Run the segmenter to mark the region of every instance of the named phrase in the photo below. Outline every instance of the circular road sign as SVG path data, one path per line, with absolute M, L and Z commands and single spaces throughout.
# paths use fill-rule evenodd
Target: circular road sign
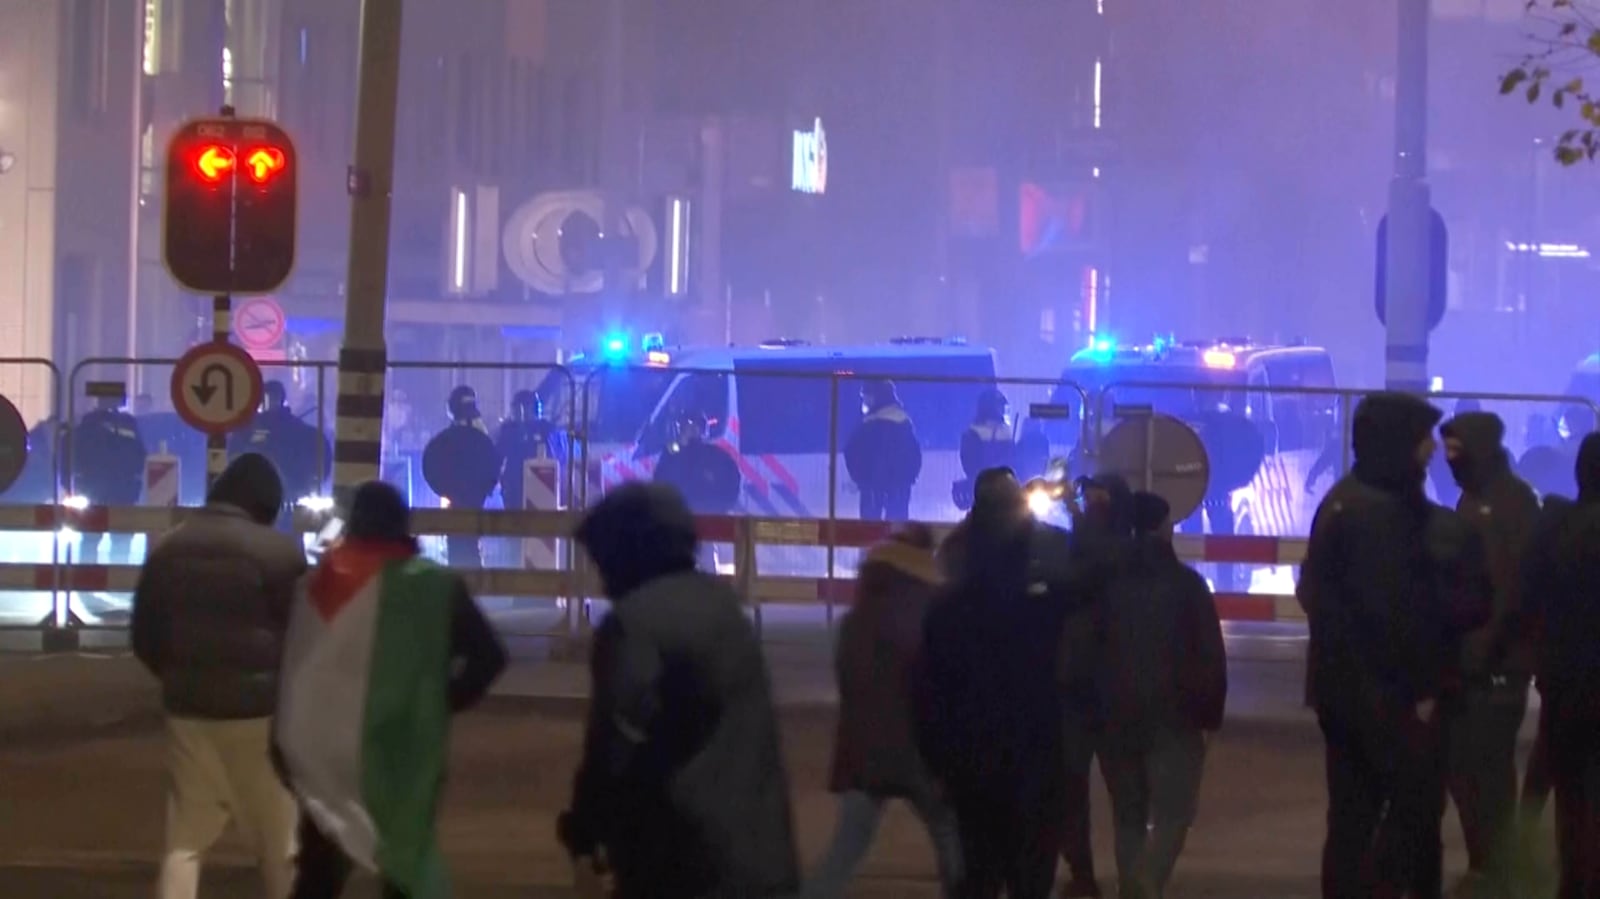
M 1184 521 L 1198 509 L 1205 497 L 1210 476 L 1210 462 L 1204 445 L 1196 432 L 1180 420 L 1163 414 L 1152 414 L 1127 418 L 1118 423 L 1100 442 L 1098 467 L 1100 472 L 1120 474 L 1135 490 L 1145 490 L 1161 496 L 1171 507 L 1171 522 Z
M 240 343 L 249 349 L 260 350 L 275 346 L 285 333 L 286 323 L 284 310 L 276 301 L 267 297 L 255 297 L 243 302 L 233 314 L 233 330 Z
M 0 492 L 10 488 L 22 474 L 28 454 L 28 429 L 17 407 L 7 398 L 0 396 Z
M 263 382 L 260 368 L 245 350 L 229 343 L 207 343 L 192 348 L 181 357 L 174 369 L 171 384 L 171 396 L 174 408 L 182 419 L 196 429 L 208 434 L 224 434 L 241 426 L 252 418 L 262 400 Z

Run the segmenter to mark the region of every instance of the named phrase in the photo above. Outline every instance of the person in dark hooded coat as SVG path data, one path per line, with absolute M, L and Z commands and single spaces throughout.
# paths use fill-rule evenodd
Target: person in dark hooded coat
M 935 850 L 945 897 L 957 899 L 962 855 L 954 816 L 941 797 L 916 746 L 914 730 L 914 678 L 926 614 L 942 580 L 933 556 L 933 534 L 925 526 L 909 525 L 869 552 L 859 571 L 855 600 L 840 626 L 835 655 L 840 703 L 830 786 L 840 797 L 838 824 L 826 854 L 809 876 L 802 896 L 813 899 L 842 896 L 852 874 L 867 853 L 888 799 L 908 801 L 926 827 Z
M 1492 614 L 1488 622 L 1466 637 L 1462 661 L 1463 689 L 1458 706 L 1448 710 L 1449 792 L 1458 808 L 1469 856 L 1468 881 L 1502 893 L 1510 889 L 1511 840 L 1517 796 L 1516 743 L 1526 706 L 1532 670 L 1532 647 L 1521 602 L 1521 556 L 1540 509 L 1534 491 L 1513 473 L 1509 456 L 1502 444 L 1505 428 L 1501 418 L 1489 412 L 1467 412 L 1451 419 L 1441 427 L 1447 464 L 1461 493 L 1456 510 L 1482 537 L 1494 586 Z
M 1105 722 L 1100 757 L 1112 803 L 1116 832 L 1115 849 L 1120 882 L 1119 895 L 1128 899 L 1161 899 L 1197 812 L 1207 739 L 1221 727 L 1227 689 L 1226 655 L 1220 623 L 1210 587 L 1200 575 L 1179 559 L 1171 543 L 1170 506 L 1161 497 L 1142 491 L 1134 495 L 1136 536 L 1102 607 L 1104 649 L 1100 654 L 1097 678 Z
M 1441 830 L 1444 799 L 1444 736 L 1440 707 L 1455 691 L 1463 635 L 1488 620 L 1492 592 L 1481 536 L 1457 514 L 1429 502 L 1423 490 L 1440 412 L 1416 396 L 1387 392 L 1370 395 L 1357 408 L 1353 422 L 1354 469 L 1332 489 L 1316 514 L 1297 592 L 1309 621 L 1308 689 L 1325 737 L 1329 811 L 1322 867 L 1322 891 L 1325 898 L 1437 896 L 1442 892 Z
M 1044 899 L 1052 888 L 1063 813 L 1062 702 L 1053 672 L 1057 663 L 1066 602 L 1055 594 L 1045 562 L 1035 552 L 1035 524 L 1029 515 L 1020 485 L 1004 468 L 980 474 L 957 576 L 934 602 L 925 624 L 919 680 L 919 748 L 957 815 L 964 857 L 964 896 L 995 897 L 1003 889 L 1014 899 Z
M 570 808 L 559 819 L 558 834 L 581 873 L 609 868 L 618 899 L 751 899 L 794 895 L 800 882 L 787 783 L 770 680 L 759 642 L 737 595 L 713 576 L 695 571 L 696 541 L 693 518 L 681 495 L 665 485 L 630 483 L 610 492 L 585 518 L 574 535 L 595 563 L 613 608 L 596 633 L 591 656 L 592 696 L 584 745 Z
M 1525 595 L 1532 618 L 1540 623 L 1536 667 L 1541 696 L 1540 737 L 1555 799 L 1561 899 L 1600 896 L 1600 656 L 1594 649 L 1600 642 L 1600 434 L 1590 433 L 1581 442 L 1575 467 L 1579 493 L 1575 502 L 1557 504 L 1542 517 L 1525 557 Z

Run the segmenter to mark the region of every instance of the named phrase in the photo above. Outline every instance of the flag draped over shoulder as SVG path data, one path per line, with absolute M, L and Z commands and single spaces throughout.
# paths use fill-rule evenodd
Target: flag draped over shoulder
M 435 899 L 449 895 L 446 875 L 435 841 L 435 813 L 448 753 L 449 609 L 455 586 L 449 572 L 403 548 L 346 542 L 330 550 L 296 601 L 290 620 L 281 677 L 276 737 L 295 793 L 318 827 L 360 865 L 378 873 L 414 899 Z

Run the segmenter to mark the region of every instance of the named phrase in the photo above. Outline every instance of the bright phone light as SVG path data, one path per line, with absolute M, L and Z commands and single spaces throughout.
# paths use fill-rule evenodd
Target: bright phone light
M 301 497 L 297 502 L 297 506 L 311 511 L 320 513 L 330 511 L 334 508 L 335 503 L 332 497 L 317 495 Z

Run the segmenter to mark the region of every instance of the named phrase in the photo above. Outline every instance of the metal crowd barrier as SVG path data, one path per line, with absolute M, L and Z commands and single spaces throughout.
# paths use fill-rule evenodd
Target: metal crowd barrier
M 887 538 L 894 526 L 888 523 L 841 520 L 722 517 L 698 517 L 697 528 L 702 541 L 734 546 L 734 572 L 725 579 L 741 593 L 760 629 L 763 606 L 818 606 L 832 610 L 850 605 L 855 587 L 854 575 L 809 577 L 759 572 L 757 546 L 778 546 L 860 550 Z M 68 557 L 52 561 L 0 563 L 0 592 L 49 592 L 53 614 L 36 626 L 48 631 L 47 648 L 76 649 L 80 633 L 123 629 L 122 625 L 86 624 L 70 609 L 71 596 L 82 593 L 131 593 L 137 587 L 139 564 L 81 564 Z M 594 573 L 581 561 L 576 566 L 553 568 L 486 568 L 458 571 L 476 596 L 562 599 L 559 625 L 540 635 L 561 638 L 583 638 L 592 626 L 588 601 L 600 593 Z M 39 503 L 26 506 L 0 506 L 0 531 L 54 531 L 65 528 L 90 538 L 110 534 L 143 535 L 152 540 L 181 523 L 196 510 L 184 507 L 73 507 Z M 412 528 L 420 535 L 465 535 L 519 539 L 569 537 L 581 513 L 577 511 L 535 511 L 415 509 Z M 1179 537 L 1175 541 L 1180 557 L 1192 562 L 1226 562 L 1266 565 L 1296 565 L 1304 558 L 1305 540 L 1264 537 Z M 1292 597 L 1226 593 L 1217 595 L 1218 610 L 1225 621 L 1282 621 L 1302 618 Z M 317 533 L 326 521 L 317 513 L 298 509 L 292 530 L 305 535 Z M 942 538 L 953 526 L 935 523 L 935 534 Z

